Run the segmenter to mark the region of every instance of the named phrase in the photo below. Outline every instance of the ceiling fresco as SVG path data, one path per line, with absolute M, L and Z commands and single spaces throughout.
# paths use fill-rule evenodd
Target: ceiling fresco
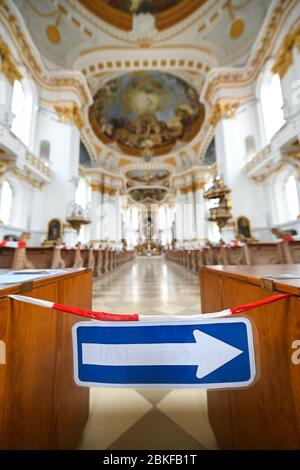
M 127 179 L 132 181 L 146 185 L 151 185 L 160 184 L 166 179 L 170 177 L 170 175 L 169 171 L 161 169 L 157 169 L 153 170 L 132 170 L 127 172 L 126 175 Z
M 167 189 L 158 188 L 140 188 L 138 189 L 134 189 L 129 192 L 130 197 L 131 197 L 134 202 L 143 202 L 148 201 L 159 202 L 163 201 L 167 194 Z
M 135 156 L 142 156 L 149 152 L 155 155 L 163 155 L 169 153 L 179 142 L 183 144 L 190 141 L 199 131 L 204 118 L 204 107 L 199 101 L 199 96 L 195 89 L 181 79 L 170 74 L 157 71 L 147 71 L 127 74 L 110 81 L 95 94 L 94 101 L 89 113 L 91 124 L 97 136 L 106 144 L 117 144 L 122 152 Z
M 123 31 L 131 31 L 133 27 L 133 17 L 140 14 L 152 14 L 155 18 L 155 26 L 158 31 L 169 28 L 188 17 L 208 1 L 206 0 L 78 0 L 82 5 L 92 13 L 102 20 Z
M 108 4 L 113 7 L 124 12 L 129 13 L 135 14 L 146 13 L 156 14 L 166 10 L 169 8 L 174 6 L 182 2 L 182 0 L 102 0 L 102 2 Z

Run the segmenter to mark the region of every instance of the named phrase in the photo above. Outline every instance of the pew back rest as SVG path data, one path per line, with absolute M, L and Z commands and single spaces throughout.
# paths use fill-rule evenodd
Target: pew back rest
M 27 258 L 29 262 L 31 262 L 36 269 L 40 269 L 51 268 L 53 257 L 54 252 L 54 248 L 52 247 L 27 247 L 26 250 Z
M 300 263 L 300 241 L 293 241 L 287 242 L 289 241 L 284 241 L 282 244 L 282 249 L 284 256 L 284 262 L 288 264 L 291 263 Z
M 234 246 L 230 247 L 227 247 L 229 248 L 224 247 L 226 259 L 228 265 L 240 265 L 244 263 L 245 261 L 244 257 L 245 259 L 244 247 L 240 246 Z
M 12 267 L 15 249 L 13 248 L 3 247 L 1 248 L 0 249 L 0 269 L 11 269 Z
M 245 258 L 246 264 L 254 265 L 265 264 L 279 264 L 283 263 L 283 258 L 281 248 L 279 243 L 249 243 L 244 247 L 245 251 Z

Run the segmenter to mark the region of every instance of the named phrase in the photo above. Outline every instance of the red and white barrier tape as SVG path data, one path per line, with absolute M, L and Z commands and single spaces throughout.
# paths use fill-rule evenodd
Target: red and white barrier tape
M 26 248 L 26 242 L 20 241 L 9 241 L 3 240 L 5 241 L 0 241 L 0 249 L 1 247 L 18 248 Z
M 152 315 L 126 314 L 114 314 L 102 312 L 97 312 L 69 306 L 30 297 L 18 295 L 10 295 L 8 296 L 14 300 L 46 308 L 60 311 L 102 321 L 141 321 L 146 322 L 153 321 L 157 322 L 180 321 L 204 320 L 208 318 L 218 318 L 227 317 L 236 314 L 242 313 L 255 308 L 292 296 L 292 294 L 279 294 L 274 296 L 240 306 L 228 309 L 218 312 L 203 314 L 198 314 L 187 316 Z

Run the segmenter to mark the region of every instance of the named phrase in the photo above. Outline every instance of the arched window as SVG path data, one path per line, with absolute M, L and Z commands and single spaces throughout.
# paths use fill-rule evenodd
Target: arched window
M 280 78 L 278 74 L 273 74 L 270 72 L 266 72 L 262 82 L 260 94 L 263 116 L 265 133 L 268 143 L 274 135 L 283 125 L 285 121 L 283 111 L 282 109 L 283 105 L 283 98 L 282 94 Z
M 253 135 L 250 135 L 245 138 L 246 157 L 249 162 L 256 154 L 256 149 L 255 140 Z
M 30 85 L 24 81 L 15 80 L 13 88 L 11 110 L 14 115 L 12 122 L 11 129 L 14 134 L 27 146 L 29 145 L 33 107 L 33 94 L 30 90 Z
M 164 206 L 161 206 L 159 209 L 159 230 L 166 230 L 166 211 Z
M 284 181 L 284 185 L 283 187 L 287 218 L 287 221 L 294 220 L 296 219 L 300 212 L 299 207 L 299 200 L 298 196 L 297 183 L 296 179 L 294 175 L 290 173 Z
M 133 207 L 132 210 L 132 230 L 136 231 L 139 230 L 139 211 L 137 207 Z
M 80 178 L 76 192 L 75 197 L 75 202 L 79 205 L 84 209 L 86 209 L 91 199 L 91 189 L 87 182 L 84 178 Z
M 8 181 L 4 181 L 2 185 L 1 193 L 0 210 L 0 218 L 3 223 L 7 225 L 10 223 L 11 214 L 13 197 L 13 191 L 11 186 L 9 182 Z
M 6 87 L 5 82 L 2 78 L 0 73 L 0 106 L 5 105 L 6 103 Z
M 43 161 L 48 162 L 49 162 L 50 156 L 50 142 L 46 140 L 42 140 L 40 143 L 39 156 Z

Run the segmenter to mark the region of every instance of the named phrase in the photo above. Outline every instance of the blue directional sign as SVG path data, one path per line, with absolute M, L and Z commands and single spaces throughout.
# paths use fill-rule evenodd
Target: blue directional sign
M 83 386 L 162 388 L 194 387 L 211 389 L 216 388 L 248 387 L 255 379 L 255 364 L 252 329 L 248 319 L 239 317 L 198 321 L 171 322 L 166 323 L 140 322 L 79 322 L 73 328 L 74 375 L 76 384 Z

